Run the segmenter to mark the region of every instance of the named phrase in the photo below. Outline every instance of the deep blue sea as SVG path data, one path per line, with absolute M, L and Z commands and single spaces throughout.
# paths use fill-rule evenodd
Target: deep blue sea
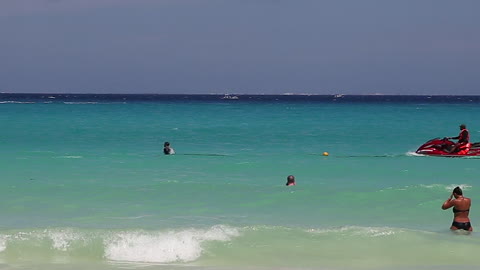
M 436 137 L 457 136 L 460 124 L 465 123 L 470 130 L 472 142 L 480 141 L 480 96 L 396 96 L 236 95 L 129 95 L 11 94 L 1 93 L 0 98 L 0 269 L 179 269 L 202 270 L 280 269 L 352 270 L 367 269 L 405 270 L 410 269 L 480 269 L 480 211 L 476 208 L 480 193 L 480 158 L 453 158 L 418 156 L 415 151 L 423 142 Z M 455 186 L 461 186 L 473 202 L 470 212 L 474 233 L 466 235 L 449 232 L 453 214 L 440 208 Z M 162 150 L 164 141 L 169 141 L 177 154 L 164 156 Z M 297 186 L 285 187 L 287 175 L 296 176 Z

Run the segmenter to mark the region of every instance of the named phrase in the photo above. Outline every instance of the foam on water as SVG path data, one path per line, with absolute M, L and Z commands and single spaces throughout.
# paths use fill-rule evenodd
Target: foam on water
M 125 231 L 89 231 L 67 228 L 12 232 L 3 232 L 0 236 L 0 256 L 4 253 L 10 254 L 9 259 L 22 258 L 24 254 L 30 253 L 30 256 L 45 256 L 53 251 L 60 252 L 56 256 L 67 253 L 72 258 L 81 255 L 83 249 L 97 250 L 101 253 L 93 254 L 93 257 L 103 258 L 107 260 L 116 261 L 161 263 L 188 262 L 196 260 L 202 255 L 204 242 L 216 241 L 225 242 L 239 236 L 238 229 L 222 225 L 218 225 L 207 229 L 193 229 L 158 231 L 133 230 Z M 100 242 L 101 246 L 95 247 Z M 11 254 L 19 254 L 14 256 Z
M 468 190 L 473 187 L 469 184 L 453 184 L 445 186 L 445 189 L 448 191 L 453 191 L 454 188 L 458 186 L 459 187 L 463 190 Z
M 450 261 L 455 260 L 457 251 L 466 257 L 457 264 L 461 266 L 478 264 L 475 254 L 480 252 L 480 237 L 476 234 L 451 234 L 446 231 L 439 233 L 390 227 L 343 226 L 339 227 L 302 229 L 291 227 L 265 226 L 251 226 L 240 228 L 219 225 L 204 229 L 193 229 L 152 231 L 138 230 L 107 231 L 66 228 L 11 232 L 1 232 L 0 237 L 0 263 L 14 264 L 63 262 L 70 263 L 87 258 L 91 262 L 99 263 L 104 262 L 123 263 L 122 268 L 134 268 L 137 262 L 148 266 L 161 264 L 186 266 L 192 264 L 205 267 L 221 266 L 225 269 L 254 266 L 270 269 L 286 268 L 291 269 L 368 269 L 375 268 L 386 269 L 390 268 L 405 269 L 417 265 L 447 265 Z M 295 256 L 285 256 L 285 254 L 295 254 Z
M 193 229 L 181 231 L 171 231 L 164 233 L 128 232 L 116 234 L 105 240 L 105 257 L 110 260 L 120 261 L 143 262 L 165 263 L 178 262 L 186 262 L 193 261 L 199 258 L 203 250 L 202 243 L 206 241 L 227 241 L 234 237 L 239 235 L 236 229 L 224 226 L 215 226 L 207 230 L 203 230 Z
M 410 152 L 406 152 L 405 155 L 408 156 L 412 156 L 425 157 L 426 155 L 419 154 L 414 151 L 408 151 Z
M 317 229 L 311 229 L 306 231 L 321 234 L 332 234 L 332 233 L 344 235 L 358 236 L 365 237 L 375 237 L 388 236 L 397 234 L 405 232 L 404 229 L 384 227 L 371 227 L 349 226 L 342 226 L 337 228 Z
M 72 105 L 70 104 L 76 105 L 91 104 L 99 104 L 99 102 L 64 102 L 64 104 L 68 104 Z
M 0 253 L 4 251 L 6 249 L 7 245 L 8 236 L 6 235 L 0 235 Z
M 33 104 L 36 102 L 29 102 L 13 101 L 0 101 L 0 104 Z

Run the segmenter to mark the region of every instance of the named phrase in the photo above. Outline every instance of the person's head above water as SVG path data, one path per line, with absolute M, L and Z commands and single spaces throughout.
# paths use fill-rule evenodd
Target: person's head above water
M 175 154 L 175 153 L 174 149 L 170 147 L 170 143 L 168 142 L 164 142 L 164 146 L 163 151 L 165 155 L 168 155 Z
M 459 127 L 461 130 L 466 129 L 466 125 L 465 124 L 461 124 Z
M 287 186 L 291 186 L 296 184 L 295 181 L 295 177 L 293 175 L 289 175 L 287 178 L 287 182 L 286 184 Z

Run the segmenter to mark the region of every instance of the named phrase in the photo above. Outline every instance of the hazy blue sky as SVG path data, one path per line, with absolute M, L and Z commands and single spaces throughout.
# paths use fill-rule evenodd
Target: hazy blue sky
M 99 93 L 305 93 L 328 94 L 334 93 L 355 94 L 480 94 L 480 0 L 353 0 L 347 1 L 335 0 L 53 0 L 0 0 L 0 92 Z

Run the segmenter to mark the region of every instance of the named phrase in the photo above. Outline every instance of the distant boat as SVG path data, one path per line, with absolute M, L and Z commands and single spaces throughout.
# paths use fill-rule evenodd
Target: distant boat
M 57 97 L 53 96 L 48 96 L 49 99 L 55 99 Z
M 342 98 L 345 96 L 342 94 L 336 94 L 335 93 L 334 98 Z
M 222 98 L 222 99 L 237 100 L 239 99 L 239 97 L 235 95 L 233 95 L 225 94 Z

